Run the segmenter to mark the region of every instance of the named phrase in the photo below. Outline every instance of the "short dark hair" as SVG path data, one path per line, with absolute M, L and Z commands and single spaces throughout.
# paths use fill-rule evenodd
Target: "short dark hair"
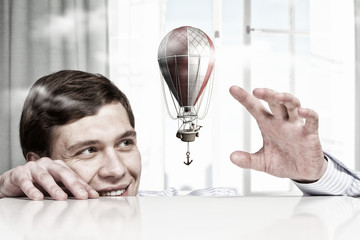
M 32 86 L 24 103 L 19 127 L 20 139 L 23 155 L 26 157 L 27 152 L 33 152 L 41 157 L 50 156 L 52 149 L 51 147 L 53 135 L 53 127 L 63 125 L 71 121 L 77 120 L 86 116 L 95 115 L 102 106 L 113 103 L 121 103 L 126 110 L 131 126 L 135 128 L 135 119 L 129 102 L 125 94 L 121 91 L 108 79 L 102 75 L 73 70 L 62 70 L 40 78 Z

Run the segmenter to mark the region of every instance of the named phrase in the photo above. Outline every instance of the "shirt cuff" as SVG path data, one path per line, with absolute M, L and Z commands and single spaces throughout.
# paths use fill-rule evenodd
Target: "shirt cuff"
M 353 181 L 353 177 L 342 167 L 329 156 L 327 154 L 328 164 L 327 169 L 324 175 L 317 181 L 313 183 L 303 183 L 293 182 L 305 195 L 346 195 L 348 189 L 350 188 Z

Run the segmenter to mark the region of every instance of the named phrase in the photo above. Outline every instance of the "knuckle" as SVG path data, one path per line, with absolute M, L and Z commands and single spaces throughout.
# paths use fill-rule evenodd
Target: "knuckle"
M 295 99 L 294 102 L 295 107 L 299 108 L 300 106 L 301 108 L 301 104 L 299 100 L 297 99 Z
M 36 189 L 38 188 L 36 188 L 32 185 L 30 185 L 22 188 L 24 192 L 25 193 L 30 195 L 39 190 Z
M 67 166 L 63 160 L 52 160 L 52 162 L 61 166 L 66 167 L 67 167 Z
M 26 183 L 30 180 L 26 177 L 20 177 L 20 179 L 19 177 L 17 181 L 19 185 L 19 186 L 23 186 L 27 184 Z
M 60 186 L 54 185 L 50 187 L 48 191 L 49 191 L 50 194 L 54 194 L 59 190 L 61 190 L 61 188 L 59 187 Z
M 25 171 L 25 167 L 22 165 L 20 166 L 18 166 L 13 169 L 14 170 L 10 172 L 10 176 L 14 176 L 14 175 L 23 173 Z
M 313 121 L 318 121 L 319 117 L 317 113 L 313 110 L 312 109 L 308 109 L 309 117 L 312 118 Z
M 296 98 L 296 97 L 289 93 L 284 93 L 285 97 L 285 101 L 292 105 L 292 107 L 300 107 L 300 103 L 299 99 Z
M 47 157 L 42 157 L 36 161 L 41 164 L 48 164 L 52 162 L 52 159 L 51 159 Z
M 65 175 L 66 177 L 70 177 L 75 174 L 73 172 L 68 166 L 64 165 L 66 166 L 62 165 L 57 165 L 57 172 L 60 176 Z
M 317 122 L 319 118 L 319 115 L 314 111 L 313 110 L 314 117 Z
M 47 172 L 43 171 L 41 171 L 37 176 L 38 181 L 40 182 L 44 182 L 48 181 L 50 176 L 49 175 Z
M 25 166 L 30 167 L 28 168 L 32 168 L 36 166 L 38 164 L 34 161 L 28 161 Z M 24 166 L 19 166 L 22 167 Z
M 83 186 L 83 185 L 80 181 L 76 180 L 74 180 L 71 185 L 72 185 L 73 188 L 82 188 Z
M 11 184 L 14 185 L 20 184 L 20 180 L 26 176 L 27 176 L 25 167 L 23 166 L 19 166 L 15 168 L 11 171 L 9 175 L 9 179 Z

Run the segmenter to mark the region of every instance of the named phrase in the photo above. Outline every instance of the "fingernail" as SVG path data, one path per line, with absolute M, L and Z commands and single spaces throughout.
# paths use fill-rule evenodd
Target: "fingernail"
M 77 190 L 77 192 L 80 196 L 85 197 L 86 195 L 86 198 L 88 194 L 87 193 L 84 189 L 81 188 Z
M 99 193 L 98 192 L 94 190 L 90 190 L 90 194 L 94 197 L 98 197 L 99 195 Z
M 67 194 L 65 193 L 61 190 L 57 190 L 55 193 L 56 200 L 57 199 L 66 199 L 67 198 Z
M 36 200 L 41 200 L 42 198 L 42 194 L 37 192 L 33 194 L 33 199 Z

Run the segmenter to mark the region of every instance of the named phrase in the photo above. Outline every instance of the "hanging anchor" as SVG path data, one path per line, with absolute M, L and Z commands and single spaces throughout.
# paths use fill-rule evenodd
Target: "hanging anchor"
M 187 143 L 187 149 L 186 156 L 187 160 L 188 161 L 184 162 L 184 164 L 189 166 L 193 161 L 194 160 L 190 160 L 190 154 L 189 147 L 189 143 Z
M 186 165 L 190 165 L 193 161 L 194 160 L 190 160 L 190 152 L 187 152 L 186 155 L 187 161 L 183 163 Z

